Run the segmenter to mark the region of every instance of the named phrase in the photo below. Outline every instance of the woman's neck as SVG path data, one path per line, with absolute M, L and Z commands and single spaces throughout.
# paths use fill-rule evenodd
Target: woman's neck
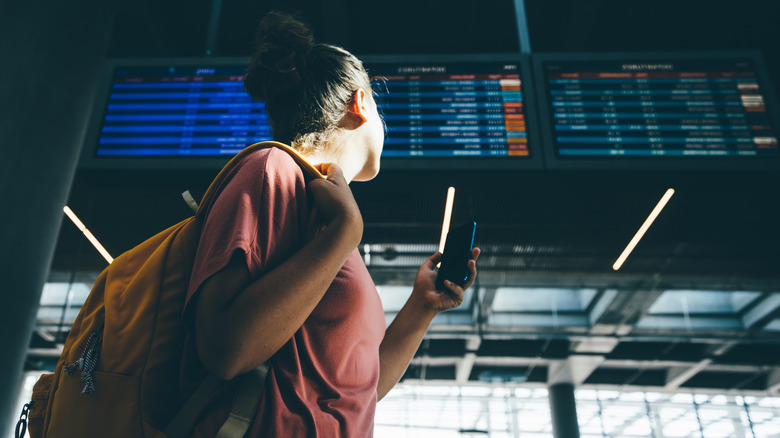
M 360 156 L 360 152 L 363 148 L 350 147 L 354 139 L 350 132 L 343 132 L 336 135 L 329 141 L 316 151 L 306 154 L 302 154 L 307 161 L 314 165 L 326 163 L 333 163 L 338 165 L 341 169 L 347 182 L 350 183 L 362 170 L 366 161 L 366 156 Z

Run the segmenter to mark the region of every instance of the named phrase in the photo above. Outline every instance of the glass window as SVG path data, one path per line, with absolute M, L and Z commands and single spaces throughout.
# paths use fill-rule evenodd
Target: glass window
M 68 307 L 63 320 L 71 323 L 75 320 L 91 289 L 91 286 L 84 283 L 73 283 L 72 285 L 66 282 L 49 282 L 44 285 L 37 315 L 38 322 L 44 324 L 54 321 L 59 321 L 63 316 L 63 312 L 67 301 Z
M 734 291 L 736 292 L 722 291 L 675 290 L 674 290 L 664 292 L 651 306 L 648 313 L 653 314 L 737 314 L 749 304 L 760 296 L 761 292 Z
M 498 288 L 493 303 L 493 309 L 498 312 L 584 312 L 590 304 L 597 292 L 595 289 L 568 289 L 546 288 Z
M 706 438 L 743 436 L 752 438 L 751 423 L 756 438 L 774 438 L 780 430 L 780 397 L 737 397 L 715 394 L 680 394 L 607 391 L 591 389 L 582 389 L 575 392 L 581 438 L 633 438 L 700 437 L 702 429 Z M 400 384 L 377 406 L 376 437 L 458 437 L 471 436 L 552 438 L 551 420 L 546 390 L 542 388 L 499 386 L 441 387 Z
M 776 319 L 775 319 L 768 324 L 764 327 L 764 330 L 773 331 L 780 331 L 780 318 Z
M 376 286 L 381 299 L 383 307 L 385 312 L 399 312 L 411 294 L 413 288 L 409 286 Z

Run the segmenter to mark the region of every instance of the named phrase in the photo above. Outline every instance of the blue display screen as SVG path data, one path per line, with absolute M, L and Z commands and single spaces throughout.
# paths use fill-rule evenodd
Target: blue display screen
M 491 157 L 500 156 L 529 157 L 526 117 L 520 68 L 517 63 L 486 62 L 462 63 L 451 62 L 423 64 L 367 64 L 379 107 L 387 127 L 383 156 L 394 157 L 426 156 L 431 157 Z
M 243 88 L 244 67 L 231 66 L 206 68 L 184 67 L 120 67 L 115 69 L 96 152 L 97 156 L 214 156 L 235 154 L 250 144 L 272 139 L 264 104 L 253 101 Z
M 776 130 L 772 125 L 765 100 L 765 92 L 761 88 L 750 60 L 691 60 L 666 62 L 659 60 L 651 62 L 619 62 L 583 61 L 544 62 L 548 109 L 551 115 L 556 153 L 561 157 L 656 156 L 683 157 L 694 156 L 779 156 Z

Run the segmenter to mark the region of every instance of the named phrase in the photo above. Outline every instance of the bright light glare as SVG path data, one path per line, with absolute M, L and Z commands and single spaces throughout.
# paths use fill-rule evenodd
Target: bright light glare
M 632 239 L 619 257 L 613 265 L 613 270 L 618 271 L 622 265 L 657 217 L 665 206 L 674 193 L 674 189 L 669 188 Z
M 445 210 L 439 247 L 439 251 L 443 253 L 445 245 L 446 240 L 446 236 L 449 230 L 452 210 L 453 206 L 455 190 L 454 186 L 448 188 Z
M 63 210 L 66 214 L 76 226 L 85 236 L 105 259 L 110 265 L 114 260 L 111 256 L 99 242 L 95 237 L 85 226 L 68 206 L 64 206 Z

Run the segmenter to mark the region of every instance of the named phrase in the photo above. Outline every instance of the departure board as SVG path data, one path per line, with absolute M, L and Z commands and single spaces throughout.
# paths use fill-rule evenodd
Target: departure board
M 253 101 L 243 88 L 244 66 L 201 67 L 171 67 L 117 67 L 114 72 L 96 151 L 97 156 L 217 156 L 235 154 L 250 144 L 273 139 L 263 103 Z
M 776 128 L 772 124 L 765 101 L 768 97 L 757 78 L 756 65 L 749 59 L 674 59 L 648 62 L 588 61 L 549 61 L 542 64 L 555 151 L 559 157 L 654 157 L 779 156 Z
M 383 153 L 387 157 L 496 157 L 500 156 L 529 157 L 529 152 L 520 64 L 514 63 L 492 62 L 448 62 L 430 64 L 388 63 L 366 64 L 387 129 Z

